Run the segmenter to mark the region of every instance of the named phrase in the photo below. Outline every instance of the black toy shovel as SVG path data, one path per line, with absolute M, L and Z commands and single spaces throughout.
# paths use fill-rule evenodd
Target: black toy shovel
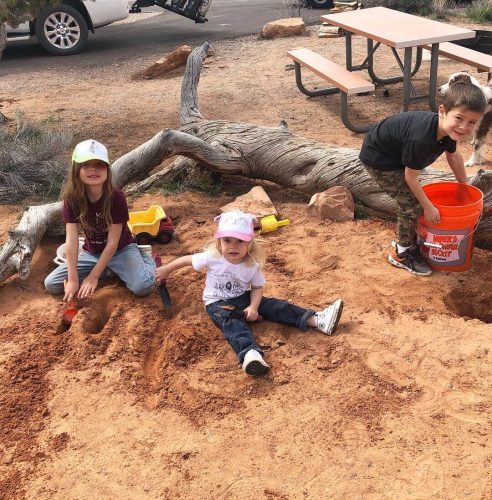
M 166 286 L 165 281 L 162 281 L 158 286 L 159 294 L 163 304 L 165 308 L 166 316 L 170 316 L 172 312 L 172 305 L 170 296 Z M 155 254 L 154 257 L 156 265 L 156 268 L 162 266 L 162 262 L 161 258 L 159 254 Z
M 165 308 L 165 311 L 167 316 L 171 316 L 172 310 L 172 304 L 171 300 L 170 295 L 165 284 L 165 282 L 161 282 L 158 287 L 160 297 L 162 301 Z

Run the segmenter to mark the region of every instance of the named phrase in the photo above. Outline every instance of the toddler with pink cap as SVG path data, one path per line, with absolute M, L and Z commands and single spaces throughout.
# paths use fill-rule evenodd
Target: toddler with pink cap
M 247 374 L 257 376 L 266 374 L 270 367 L 263 357 L 263 352 L 255 340 L 248 322 L 262 319 L 297 327 L 306 332 L 310 326 L 327 335 L 333 334 L 339 321 L 343 307 L 342 299 L 338 299 L 325 309 L 318 312 L 300 307 L 287 301 L 263 296 L 263 287 L 266 282 L 262 272 L 265 256 L 262 246 L 254 237 L 254 217 L 237 209 L 222 214 L 214 219 L 218 222 L 213 241 L 202 252 L 184 256 L 156 269 L 157 282 L 166 280 L 173 271 L 191 265 L 196 271 L 207 270 L 203 298 L 206 310 L 212 320 L 220 329 L 236 354 L 243 369 Z

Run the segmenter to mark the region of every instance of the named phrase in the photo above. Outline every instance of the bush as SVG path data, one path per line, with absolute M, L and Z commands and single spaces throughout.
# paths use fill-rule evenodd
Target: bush
M 488 24 L 492 22 L 492 0 L 478 0 L 471 3 L 466 9 L 466 13 L 469 18 L 481 24 Z
M 0 127 L 0 203 L 17 203 L 33 195 L 40 195 L 43 199 L 57 197 L 66 175 L 66 168 L 61 162 L 61 158 L 71 141 L 71 134 L 65 131 L 53 129 L 45 124 L 35 124 L 26 122 L 21 115 L 17 115 L 17 127 L 12 132 L 4 125 Z
M 452 0 L 432 0 L 432 12 L 431 16 L 437 19 L 446 19 L 450 15 L 452 10 L 456 8 L 456 3 Z
M 278 0 L 278 8 L 280 12 L 280 17 L 283 18 L 298 17 L 302 17 L 301 13 L 304 7 L 304 0 Z
M 429 15 L 432 11 L 432 6 L 433 0 L 363 0 L 362 3 L 365 8 L 381 6 L 395 10 L 422 15 Z

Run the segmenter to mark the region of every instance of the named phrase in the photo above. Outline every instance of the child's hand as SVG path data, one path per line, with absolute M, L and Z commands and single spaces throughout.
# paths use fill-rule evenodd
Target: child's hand
M 256 309 L 250 305 L 245 309 L 244 310 L 245 319 L 248 321 L 256 321 L 258 317 L 258 313 L 257 309 Z
M 432 224 L 436 224 L 440 222 L 440 219 L 441 221 L 439 210 L 433 205 L 427 209 L 424 210 L 424 216 L 425 220 L 426 220 Z
M 79 298 L 84 298 L 92 295 L 97 287 L 98 283 L 98 278 L 92 277 L 94 276 L 88 275 L 83 281 L 80 288 L 78 295 Z
M 169 277 L 170 273 L 167 266 L 163 266 L 156 268 L 155 273 L 156 281 L 160 283 L 160 282 L 164 281 Z
M 75 298 L 79 289 L 79 284 L 78 280 L 69 280 L 65 282 L 64 290 L 64 294 L 63 301 L 69 301 Z

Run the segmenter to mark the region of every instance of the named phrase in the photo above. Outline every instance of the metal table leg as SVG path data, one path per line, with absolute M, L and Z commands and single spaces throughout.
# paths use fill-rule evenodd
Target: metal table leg
M 365 133 L 375 124 L 363 125 L 359 126 L 352 123 L 348 116 L 348 97 L 346 93 L 342 92 L 341 93 L 340 109 L 341 113 L 342 121 L 346 128 L 356 133 Z
M 349 71 L 353 71 L 352 56 L 352 33 L 348 31 L 345 32 L 346 56 L 346 69 Z
M 304 94 L 311 97 L 334 94 L 340 92 L 339 88 L 333 87 L 329 87 L 320 89 L 312 90 L 307 89 L 302 82 L 301 68 L 300 64 L 296 61 L 294 61 L 294 65 L 295 73 L 296 83 L 300 91 Z
M 368 72 L 371 78 L 375 83 L 384 84 L 396 83 L 402 81 L 403 81 L 403 76 L 397 76 L 385 78 L 378 77 L 375 73 L 372 54 L 373 54 L 380 44 L 379 42 L 373 50 L 373 40 L 368 39 L 367 48 L 369 56 L 367 60 L 368 62 Z M 420 68 L 422 60 L 422 48 L 417 48 L 415 64 L 411 72 L 411 78 L 417 73 Z M 395 49 L 392 49 L 395 58 L 400 66 L 402 68 L 402 64 L 398 54 Z
M 439 43 L 432 44 L 431 55 L 430 71 L 429 86 L 429 106 L 432 111 L 437 112 L 436 98 L 437 83 L 438 61 L 439 47 Z
M 403 75 L 403 107 L 402 111 L 408 111 L 409 104 L 410 100 L 411 84 L 411 80 L 412 50 L 411 46 L 404 49 Z

